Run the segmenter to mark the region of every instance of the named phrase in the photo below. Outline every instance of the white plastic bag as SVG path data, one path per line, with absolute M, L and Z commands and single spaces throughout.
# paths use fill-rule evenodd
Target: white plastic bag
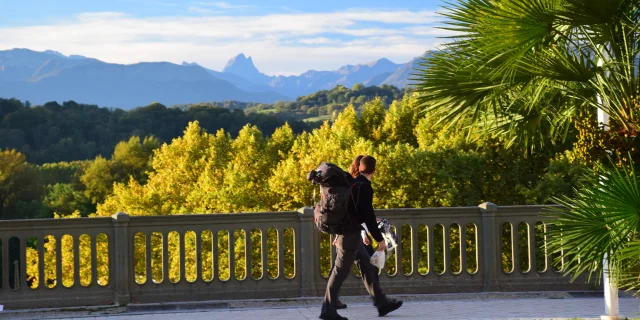
M 379 268 L 379 269 L 383 269 L 385 265 L 386 259 L 385 251 L 381 251 L 375 251 L 373 255 L 371 256 L 370 260 L 371 264 Z

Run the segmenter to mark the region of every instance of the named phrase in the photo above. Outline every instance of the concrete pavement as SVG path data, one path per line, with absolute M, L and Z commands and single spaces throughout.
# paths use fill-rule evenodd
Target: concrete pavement
M 406 301 L 401 308 L 385 317 L 391 319 L 549 319 L 599 319 L 604 312 L 603 299 L 598 297 L 576 297 L 565 295 L 532 295 L 522 297 L 496 294 L 498 295 L 471 295 L 467 296 L 453 295 L 430 295 L 398 297 Z M 53 314 L 45 318 L 85 320 L 118 320 L 122 319 L 143 320 L 187 319 L 191 320 L 218 319 L 233 320 L 258 319 L 262 320 L 275 319 L 293 320 L 304 319 L 317 319 L 320 311 L 319 298 L 302 300 L 276 300 L 260 302 L 246 302 L 219 309 L 183 310 L 156 310 L 132 309 L 125 314 L 101 315 L 84 315 L 80 316 L 66 315 L 57 317 Z M 347 309 L 340 310 L 340 314 L 354 320 L 378 318 L 377 311 L 365 297 L 344 297 L 343 300 L 349 305 Z M 640 300 L 632 297 L 620 297 L 620 312 L 628 317 L 640 319 Z M 41 314 L 32 318 L 42 318 Z M 18 319 L 29 319 L 29 317 L 21 317 Z

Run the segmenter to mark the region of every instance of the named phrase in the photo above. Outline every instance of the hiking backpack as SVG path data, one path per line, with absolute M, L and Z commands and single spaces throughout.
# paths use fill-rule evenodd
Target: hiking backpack
M 327 162 L 323 162 L 317 169 L 310 172 L 307 178 L 314 184 L 320 185 L 321 200 L 315 204 L 314 215 L 314 222 L 317 229 L 322 232 L 330 234 L 340 234 L 348 226 L 351 221 L 348 211 L 349 209 L 349 202 L 353 201 L 351 191 L 352 186 L 354 181 L 350 174 L 334 164 Z M 315 190 L 314 192 L 314 203 L 315 201 Z

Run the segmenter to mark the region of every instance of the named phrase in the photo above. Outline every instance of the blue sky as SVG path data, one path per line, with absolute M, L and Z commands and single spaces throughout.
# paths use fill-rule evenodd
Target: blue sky
M 241 53 L 251 56 L 259 69 L 268 74 L 298 74 L 310 69 L 331 70 L 346 64 L 363 63 L 384 57 L 396 62 L 405 62 L 427 50 L 436 48 L 449 33 L 437 28 L 443 19 L 437 12 L 444 3 L 438 0 L 403 0 L 385 1 L 375 0 L 311 1 L 305 0 L 259 1 L 255 0 L 235 1 L 115 0 L 0 0 L 0 50 L 18 47 L 36 50 L 55 50 L 67 55 L 78 54 L 97 58 L 108 62 L 129 64 L 144 61 L 196 62 L 212 69 L 221 70 L 229 58 Z

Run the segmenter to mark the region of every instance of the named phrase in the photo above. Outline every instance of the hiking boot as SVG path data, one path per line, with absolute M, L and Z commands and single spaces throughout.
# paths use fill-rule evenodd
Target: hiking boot
M 402 306 L 403 302 L 404 301 L 393 299 L 389 299 L 388 302 L 381 306 L 377 306 L 378 312 L 380 317 L 384 316 L 391 312 L 396 310 Z
M 335 307 L 337 309 L 346 309 L 347 307 L 347 305 L 338 300 L 337 302 L 336 300 Z
M 341 316 L 340 315 L 336 313 L 335 315 L 329 315 L 321 314 L 319 318 L 323 320 L 348 320 L 348 318 Z

